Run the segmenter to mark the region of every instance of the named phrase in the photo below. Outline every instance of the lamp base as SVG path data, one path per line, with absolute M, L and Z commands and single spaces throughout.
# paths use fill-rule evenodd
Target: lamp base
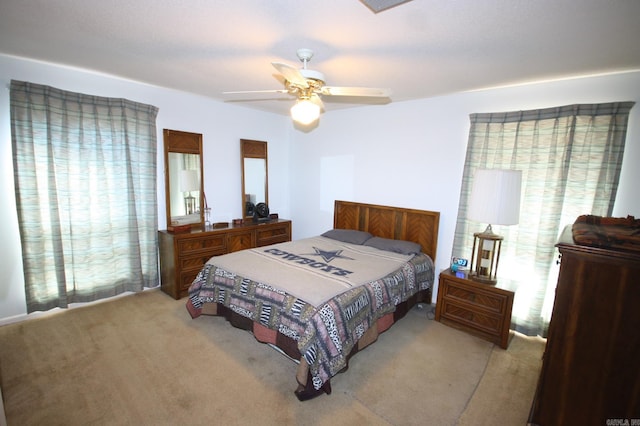
M 474 272 L 468 273 L 468 277 L 475 281 L 486 284 L 490 285 L 494 285 L 497 284 L 497 279 L 487 276 L 479 275 Z
M 492 232 L 491 225 L 488 225 L 486 230 L 481 233 L 474 233 L 474 240 L 472 252 L 470 272 L 469 277 L 475 281 L 490 284 L 497 284 L 497 271 L 503 237 Z
M 196 198 L 190 195 L 186 195 L 184 198 L 185 208 L 185 213 L 186 215 L 190 215 L 196 213 Z

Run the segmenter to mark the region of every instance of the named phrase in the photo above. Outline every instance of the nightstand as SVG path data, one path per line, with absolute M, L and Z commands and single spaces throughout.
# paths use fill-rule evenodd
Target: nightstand
M 448 269 L 440 273 L 439 280 L 435 319 L 445 324 L 468 332 L 490 341 L 506 349 L 509 342 L 509 334 L 512 311 L 514 292 L 501 288 L 499 284 L 487 284 L 475 281 L 469 277 L 468 271 L 460 271 L 454 272 Z

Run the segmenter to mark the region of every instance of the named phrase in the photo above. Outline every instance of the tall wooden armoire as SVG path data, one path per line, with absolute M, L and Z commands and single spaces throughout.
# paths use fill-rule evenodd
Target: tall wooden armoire
M 539 383 L 529 419 L 531 424 L 544 426 L 561 425 L 606 425 L 621 419 L 630 424 L 635 419 L 640 419 L 640 250 L 633 250 L 599 248 L 575 243 L 569 226 L 557 245 L 561 258 L 560 269 L 552 315 Z

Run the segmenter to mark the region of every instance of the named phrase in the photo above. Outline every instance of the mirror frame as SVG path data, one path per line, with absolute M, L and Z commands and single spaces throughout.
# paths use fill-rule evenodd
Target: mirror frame
M 192 229 L 204 227 L 204 211 L 203 166 L 203 139 L 202 134 L 167 129 L 163 129 L 164 149 L 165 197 L 167 225 L 167 229 L 170 230 L 179 225 L 172 224 L 171 205 L 171 188 L 169 164 L 169 153 L 197 154 L 199 157 L 199 178 L 200 182 L 199 207 L 199 214 L 200 218 L 199 222 L 189 223 Z
M 269 205 L 268 196 L 268 166 L 267 143 L 266 141 L 258 141 L 256 140 L 240 139 L 241 147 L 241 172 L 242 177 L 241 184 L 242 217 L 245 219 L 253 218 L 253 215 L 246 215 L 245 194 L 245 184 L 246 180 L 245 171 L 245 159 L 251 158 L 258 159 L 265 159 L 265 175 L 264 179 L 265 183 L 265 200 L 256 200 L 258 203 L 263 202 Z

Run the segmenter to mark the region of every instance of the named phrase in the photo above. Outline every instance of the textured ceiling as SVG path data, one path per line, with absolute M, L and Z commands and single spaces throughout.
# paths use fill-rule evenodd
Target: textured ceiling
M 640 69 L 640 0 L 413 0 L 378 13 L 356 0 L 14 0 L 0 0 L 0 53 L 73 66 L 160 86 L 191 92 L 237 104 L 285 114 L 294 102 L 287 94 L 222 95 L 222 91 L 281 89 L 282 84 L 270 62 L 278 61 L 300 66 L 295 51 L 303 46 L 316 51 L 309 67 L 324 73 L 328 85 L 391 88 L 391 102 L 437 96 L 457 92 L 535 81 Z M 352 98 L 324 98 L 325 110 L 330 110 L 358 105 Z

